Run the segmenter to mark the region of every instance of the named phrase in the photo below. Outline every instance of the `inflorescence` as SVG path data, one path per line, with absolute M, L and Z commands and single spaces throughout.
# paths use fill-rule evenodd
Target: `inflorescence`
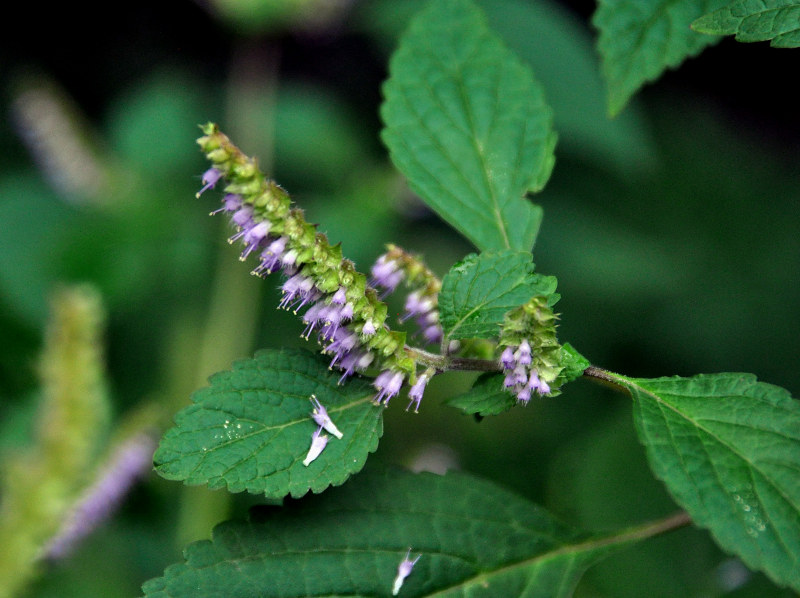
M 222 206 L 211 214 L 228 214 L 235 230 L 228 242 L 243 245 L 240 260 L 255 256 L 259 262 L 251 272 L 261 278 L 279 271 L 284 277 L 279 307 L 299 313 L 304 325 L 302 336 L 308 339 L 315 335 L 324 352 L 331 357 L 330 365 L 342 370 L 341 383 L 354 373 L 373 368 L 379 371 L 374 381 L 376 403 L 387 405 L 406 383 L 410 384 L 408 409 L 418 410 L 427 382 L 442 369 L 429 353 L 405 346 L 406 332 L 391 330 L 387 324 L 387 305 L 381 300 L 404 282 L 409 289 L 402 321 L 413 318 L 425 343 L 440 343 L 444 338 L 439 321 L 438 296 L 442 282 L 416 257 L 391 244 L 371 269 L 372 280 L 356 270 L 352 262 L 343 258 L 340 246 L 330 244 L 326 236 L 305 220 L 303 211 L 293 205 L 287 192 L 261 173 L 255 161 L 242 153 L 212 122 L 202 127 L 204 134 L 197 142 L 213 165 L 202 176 L 202 186 L 197 196 L 224 183 Z M 544 362 L 536 350 L 553 348 L 546 333 L 544 343 L 525 333 L 545 324 L 530 314 L 547 312 L 537 303 L 535 308 L 512 310 L 501 331 L 500 348 L 504 349 L 495 369 L 506 371 L 506 386 L 523 402 L 527 402 L 532 391 L 547 395 L 558 372 L 549 356 Z M 548 322 L 556 349 L 554 317 Z M 425 369 L 417 374 L 418 360 Z

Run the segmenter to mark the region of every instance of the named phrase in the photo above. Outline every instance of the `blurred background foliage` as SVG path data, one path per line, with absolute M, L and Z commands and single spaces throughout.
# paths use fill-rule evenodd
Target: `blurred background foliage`
M 37 372 L 51 293 L 64 282 L 89 283 L 99 290 L 108 311 L 105 354 L 112 416 L 118 422 L 145 402 L 157 405 L 162 429 L 210 374 L 264 346 L 302 345 L 298 318 L 276 309 L 278 279 L 254 279 L 226 243 L 225 223 L 206 215 L 217 206 L 209 195 L 194 199 L 205 164 L 194 145 L 198 123 L 214 120 L 247 152 L 253 155 L 364 272 L 389 241 L 421 254 L 440 275 L 472 248 L 411 196 L 380 143 L 378 109 L 387 60 L 406 21 L 421 4 L 416 0 L 220 0 L 197 2 L 131 4 L 90 20 L 65 4 L 36 15 L 34 2 L 20 8 L 36 26 L 0 40 L 0 71 L 3 80 L 0 131 L 0 445 L 6 469 L 32 440 L 39 398 Z M 537 198 L 546 214 L 534 254 L 538 270 L 559 277 L 561 335 L 597 365 L 637 377 L 747 370 L 798 395 L 800 268 L 798 165 L 799 118 L 791 89 L 800 54 L 726 40 L 647 88 L 618 118 L 608 120 L 589 18 L 594 6 L 581 0 L 480 0 L 492 25 L 534 70 L 546 91 L 560 136 L 553 179 Z M 432 381 L 420 415 L 408 415 L 399 402 L 387 410 L 384 442 L 371 460 L 424 468 L 458 467 L 486 476 L 529 497 L 575 525 L 594 530 L 611 529 L 670 514 L 676 507 L 650 474 L 632 428 L 629 399 L 578 380 L 559 397 L 478 422 L 440 405 L 441 399 L 472 384 L 469 375 L 447 374 Z M 259 498 L 184 487 L 147 475 L 118 512 L 65 560 L 45 566 L 25 596 L 129 596 L 179 557 L 184 543 L 208 537 L 215 522 L 240 515 Z M 576 592 L 583 597 L 789 596 L 719 551 L 704 532 L 689 528 L 649 542 L 595 566 Z

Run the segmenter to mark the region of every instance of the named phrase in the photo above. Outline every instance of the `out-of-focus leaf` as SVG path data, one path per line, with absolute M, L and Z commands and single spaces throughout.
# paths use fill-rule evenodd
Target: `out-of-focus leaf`
M 20 317 L 35 325 L 43 325 L 47 315 L 47 297 L 57 277 L 64 234 L 78 219 L 78 211 L 57 198 L 37 177 L 32 175 L 0 178 L 0 248 L 0 292 L 5 296 L 7 305 Z
M 390 64 L 390 77 L 383 88 L 386 98 L 381 110 L 385 126 L 382 135 L 395 165 L 407 177 L 410 187 L 438 214 L 482 250 L 510 248 L 530 251 L 541 222 L 541 209 L 523 196 L 528 192 L 542 189 L 553 167 L 556 136 L 552 129 L 552 114 L 530 70 L 518 60 L 487 27 L 482 13 L 468 0 L 440 0 L 429 5 L 412 22 Z
M 142 588 L 149 598 L 224 596 L 234 597 L 390 596 L 398 566 L 411 547 L 411 556 L 422 555 L 400 588 L 401 596 L 508 596 L 553 598 L 570 596 L 579 578 L 591 564 L 622 547 L 659 532 L 659 527 L 651 525 L 604 536 L 592 536 L 566 527 L 541 508 L 493 484 L 465 474 L 449 473 L 443 476 L 392 471 L 376 474 L 363 474 L 341 488 L 279 508 L 252 511 L 249 521 L 229 521 L 215 528 L 212 540 L 189 545 L 185 552 L 186 562 L 168 567 L 163 577 L 148 581 Z
M 779 48 L 792 48 L 800 46 L 800 2 L 796 0 L 737 0 L 692 22 L 692 28 L 697 32 L 714 35 L 735 35 L 736 41 L 745 42 L 770 41 L 771 46 Z
M 561 4 L 547 0 L 478 0 L 477 4 L 485 11 L 489 25 L 521 59 L 529 64 L 544 89 L 549 104 L 554 107 L 554 125 L 559 134 L 559 153 L 569 152 L 610 164 L 617 168 L 628 169 L 645 166 L 653 160 L 654 150 L 641 114 L 632 106 L 612 120 L 607 117 L 605 87 L 602 79 L 592 31 Z M 355 7 L 357 26 L 387 46 L 387 53 L 391 50 L 413 14 L 423 6 L 426 0 L 361 0 Z
M 685 59 L 695 56 L 708 46 L 717 42 L 719 38 L 704 36 L 690 29 L 691 23 L 699 17 L 722 6 L 726 0 L 601 0 L 592 21 L 599 30 L 598 48 L 602 59 L 602 70 L 608 89 L 608 110 L 612 116 L 621 111 L 630 98 L 643 85 L 660 77 L 665 70 L 679 66 Z
M 130 168 L 158 183 L 162 188 L 170 183 L 168 176 L 189 173 L 200 164 L 199 156 L 196 152 L 188 151 L 186 141 L 197 135 L 197 124 L 207 120 L 207 110 L 201 98 L 204 90 L 201 82 L 180 71 L 166 71 L 157 73 L 142 81 L 137 81 L 135 86 L 119 97 L 113 102 L 107 130 L 109 142 L 120 159 Z
M 277 498 L 288 495 L 301 496 L 309 491 L 320 492 L 332 485 L 338 485 L 363 467 L 369 454 L 375 450 L 382 432 L 382 409 L 373 404 L 374 389 L 365 379 L 354 377 L 342 386 L 338 384 L 339 374 L 331 371 L 326 361 L 305 350 L 262 350 L 252 359 L 235 362 L 232 370 L 218 373 L 211 377 L 210 386 L 193 393 L 193 404 L 176 414 L 176 425 L 165 434 L 154 457 L 157 473 L 168 479 L 181 480 L 188 484 L 206 484 L 211 488 L 225 487 L 232 492 L 247 491 Z M 331 436 L 322 454 L 307 466 L 303 464 L 309 450 L 317 426 L 311 418 L 310 394 L 315 394 L 343 435 L 342 440 Z

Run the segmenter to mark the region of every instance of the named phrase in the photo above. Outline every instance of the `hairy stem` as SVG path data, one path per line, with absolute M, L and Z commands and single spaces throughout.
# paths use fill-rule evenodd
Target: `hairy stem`
M 594 366 L 590 366 L 583 371 L 583 376 L 601 384 L 608 386 L 620 392 L 629 392 L 618 375 L 598 367 Z
M 466 371 L 480 371 L 484 372 L 501 371 L 502 367 L 498 360 L 492 360 L 458 357 L 453 357 L 446 355 L 432 353 L 419 348 L 406 346 L 406 352 L 420 364 L 434 368 L 440 372 L 455 370 Z

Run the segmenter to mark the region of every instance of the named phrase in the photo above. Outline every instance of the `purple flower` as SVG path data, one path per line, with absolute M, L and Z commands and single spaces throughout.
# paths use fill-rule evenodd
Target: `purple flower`
M 385 254 L 380 256 L 371 269 L 372 279 L 370 285 L 377 287 L 381 287 L 385 290 L 384 295 L 391 293 L 404 278 L 404 272 L 400 267 L 398 261 Z
M 303 465 L 307 467 L 312 462 L 317 459 L 327 445 L 329 438 L 326 434 L 321 434 L 323 427 L 319 426 L 312 436 L 312 442 L 306 457 L 303 461 Z
M 414 383 L 409 391 L 408 395 L 411 400 L 405 411 L 409 410 L 412 404 L 415 404 L 415 413 L 417 413 L 422 399 L 425 388 L 428 382 L 433 374 L 433 370 L 428 370 L 418 377 L 416 382 Z
M 342 384 L 348 376 L 352 375 L 356 371 L 361 371 L 367 368 L 374 359 L 374 355 L 370 352 L 353 351 L 345 356 L 342 360 L 339 366 L 344 372 L 339 380 L 339 384 Z
M 267 275 L 277 271 L 282 264 L 282 259 L 287 241 L 287 237 L 283 236 L 270 242 L 260 255 L 261 263 L 251 273 L 261 276 Z
M 501 356 L 501 363 L 504 369 L 513 369 L 515 364 L 514 351 L 511 347 L 506 347 Z
M 204 186 L 197 192 L 196 197 L 200 198 L 199 197 L 206 191 L 213 188 L 222 176 L 222 172 L 217 169 L 212 167 L 203 173 L 201 180 Z
M 540 395 L 548 394 L 551 390 L 547 382 L 540 378 L 537 371 L 531 367 L 532 359 L 530 343 L 524 338 L 518 346 L 507 346 L 503 351 L 499 360 L 505 373 L 504 386 L 516 395 L 518 401 L 526 404 L 530 400 L 532 391 L 536 392 Z
M 243 202 L 242 197 L 236 194 L 226 194 L 222 200 L 223 206 L 220 208 L 210 213 L 210 215 L 213 215 L 224 212 L 235 212 L 242 207 Z
M 375 398 L 375 402 L 379 404 L 383 403 L 387 407 L 389 402 L 397 394 L 402 386 L 404 377 L 402 373 L 390 370 L 385 370 L 377 376 L 373 384 L 375 388 L 379 391 Z
M 279 305 L 280 308 L 286 309 L 295 308 L 295 312 L 301 308 L 307 303 L 316 300 L 322 295 L 315 287 L 313 279 L 302 274 L 298 273 L 289 278 L 282 286 L 283 297 Z
M 332 421 L 325 408 L 313 393 L 310 398 L 313 406 L 313 410 L 311 416 L 318 425 L 335 436 L 336 438 L 341 439 L 343 435 Z
M 410 558 L 410 554 L 411 548 L 409 548 L 405 557 L 398 566 L 397 574 L 394 580 L 392 594 L 393 596 L 397 596 L 405 580 L 411 573 L 414 566 L 422 555 L 418 555 L 412 561 Z
M 530 365 L 531 361 L 531 349 L 530 345 L 526 339 L 523 339 L 520 344 L 518 348 L 514 354 L 515 360 L 516 358 L 518 364 L 523 365 Z

